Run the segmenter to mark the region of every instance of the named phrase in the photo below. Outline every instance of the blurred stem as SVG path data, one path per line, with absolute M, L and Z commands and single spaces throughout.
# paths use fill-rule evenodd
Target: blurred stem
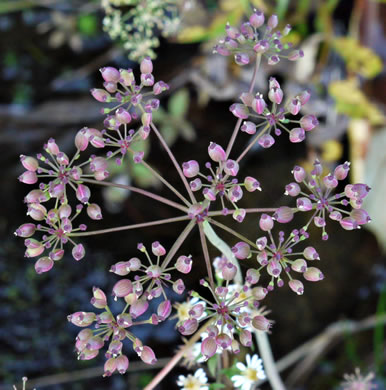
M 276 212 L 278 208 L 248 208 L 243 210 L 247 211 L 245 212 L 248 213 L 259 213 Z M 221 210 L 217 211 L 214 211 L 208 212 L 208 216 L 210 217 L 219 216 L 224 216 L 223 211 Z M 228 211 L 228 215 L 229 215 L 235 211 L 235 209 L 229 209 Z
M 209 279 L 210 285 L 213 290 L 215 289 L 215 285 L 213 275 L 210 258 L 207 245 L 205 233 L 203 228 L 202 223 L 199 223 L 199 230 L 201 243 L 205 261 Z
M 81 182 L 83 182 L 110 187 L 114 187 L 128 190 L 142 195 L 153 199 L 170 206 L 178 209 L 187 214 L 188 209 L 184 206 L 163 197 L 142 189 L 135 187 L 116 183 L 96 180 L 92 179 L 88 179 L 82 178 Z
M 269 129 L 270 125 L 268 124 L 267 124 L 260 133 L 255 136 L 254 138 L 245 149 L 239 156 L 236 161 L 239 163 L 241 160 L 256 143 L 261 137 L 261 136 L 265 134 L 265 132 Z
M 226 152 L 226 159 L 228 159 L 236 138 L 241 125 L 242 120 L 240 117 L 237 121 L 230 140 L 227 147 Z M 254 69 L 252 78 L 248 92 L 248 93 L 252 93 L 256 80 L 258 70 L 260 65 L 261 59 L 261 54 L 257 54 L 256 57 Z

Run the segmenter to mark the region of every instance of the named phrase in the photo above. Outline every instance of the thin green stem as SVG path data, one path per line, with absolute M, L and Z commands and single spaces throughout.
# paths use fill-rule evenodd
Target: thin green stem
M 206 265 L 210 285 L 214 292 L 215 286 L 212 269 L 210 258 L 205 235 L 202 224 L 201 223 L 197 226 L 199 226 L 200 239 Z
M 245 212 L 248 213 L 259 213 L 276 212 L 277 210 L 277 208 L 248 208 L 243 210 L 247 211 Z M 210 217 L 219 216 L 224 216 L 222 209 L 217 211 L 212 211 L 208 212 L 208 216 Z M 236 210 L 231 209 L 228 210 L 228 215 L 230 215 Z
M 250 143 L 240 155 L 237 159 L 238 164 L 241 160 L 255 144 L 268 129 L 269 129 L 270 125 L 267 123 L 267 124 L 264 128 L 260 133 L 256 135 L 252 142 L 250 142 Z

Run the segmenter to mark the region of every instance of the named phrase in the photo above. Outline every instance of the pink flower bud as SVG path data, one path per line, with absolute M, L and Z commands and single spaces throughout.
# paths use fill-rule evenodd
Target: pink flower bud
M 189 182 L 189 184 L 192 191 L 199 191 L 202 187 L 202 183 L 201 179 L 197 178 L 193 180 Z
M 232 353 L 234 354 L 236 354 L 240 353 L 240 346 L 238 342 L 234 339 L 233 338 L 231 345 Z
M 143 86 L 147 86 L 149 87 L 154 85 L 154 76 L 151 74 L 141 74 L 141 84 L 142 82 Z
M 119 326 L 124 328 L 131 327 L 133 323 L 131 315 L 127 313 L 122 313 L 117 316 L 117 322 Z
M 76 196 L 79 201 L 83 203 L 87 203 L 89 199 L 91 194 L 90 189 L 86 186 L 82 184 L 79 184 L 76 191 Z
M 252 93 L 244 92 L 243 92 L 240 97 L 240 99 L 246 106 L 251 107 L 253 99 L 254 99 L 254 95 Z
M 270 260 L 267 266 L 267 270 L 268 274 L 274 277 L 278 277 L 280 274 L 282 270 L 282 267 L 278 261 L 271 259 L 273 260 Z
M 121 76 L 119 72 L 116 68 L 110 67 L 105 67 L 100 69 L 101 74 L 103 78 L 106 82 L 113 82 L 115 83 L 119 81 Z
M 339 221 L 343 229 L 348 230 L 353 230 L 358 228 L 358 223 L 354 218 L 350 217 L 346 217 Z
M 118 297 L 119 298 L 124 297 L 129 294 L 133 292 L 133 288 L 132 283 L 129 279 L 121 279 L 121 280 L 117 282 L 114 286 L 112 291 L 112 295 L 116 298 Z
M 303 105 L 305 105 L 309 100 L 311 96 L 310 92 L 308 90 L 304 90 L 301 94 L 296 97 L 301 101 L 302 106 Z
M 208 148 L 208 153 L 211 159 L 216 162 L 220 162 L 225 161 L 226 157 L 226 154 L 223 148 L 219 145 L 215 143 L 211 142 Z
M 342 214 L 338 211 L 334 211 L 330 213 L 329 214 L 329 218 L 336 221 L 340 221 L 342 218 Z
M 286 206 L 282 206 L 275 212 L 273 218 L 280 223 L 286 223 L 290 222 L 293 218 L 294 214 L 293 210 L 289 207 Z
M 16 230 L 15 235 L 16 235 L 20 237 L 24 237 L 25 238 L 30 237 L 35 233 L 36 229 L 36 225 L 31 223 L 27 223 L 22 225 Z
M 270 148 L 275 142 L 274 138 L 269 134 L 264 134 L 258 141 L 259 145 L 263 147 L 264 148 Z
M 137 300 L 131 304 L 130 309 L 130 315 L 135 319 L 137 318 L 146 312 L 149 306 L 149 304 L 147 300 L 145 299 L 139 299 Z M 129 294 L 124 294 L 127 295 Z
M 250 60 L 248 54 L 244 53 L 238 53 L 234 55 L 235 63 L 240 66 L 243 66 L 249 64 Z
M 144 153 L 143 151 L 138 151 L 133 154 L 133 159 L 134 163 L 138 164 L 142 162 L 143 161 Z
M 104 372 L 103 377 L 107 377 L 111 376 L 116 369 L 116 359 L 114 358 L 110 358 L 105 362 L 104 367 Z
M 182 294 L 184 292 L 185 288 L 185 287 L 184 283 L 182 279 L 179 279 L 174 282 L 172 287 L 174 292 L 176 292 L 178 294 Z
M 240 33 L 238 29 L 234 27 L 230 26 L 229 22 L 228 21 L 225 27 L 227 36 L 232 39 L 235 39 Z
M 37 221 L 41 221 L 44 220 L 47 213 L 47 209 L 42 205 L 38 203 L 31 203 L 28 207 L 27 215 L 28 215 L 33 219 Z
M 86 346 L 87 349 L 92 351 L 101 349 L 104 345 L 104 342 L 102 338 L 98 336 L 93 336 L 88 338 Z
M 35 184 L 38 180 L 38 178 L 36 172 L 32 171 L 27 171 L 18 177 L 19 181 L 25 184 Z
M 20 160 L 25 169 L 26 169 L 29 171 L 35 171 L 38 169 L 39 165 L 38 161 L 34 158 L 33 157 L 21 155 L 20 158 Z
M 265 214 L 262 214 L 260 218 L 259 223 L 260 228 L 264 231 L 270 231 L 273 227 L 274 224 L 273 219 L 272 217 L 264 213 Z
M 179 256 L 175 264 L 176 269 L 180 272 L 186 274 L 187 274 L 191 271 L 192 265 L 192 261 L 191 257 L 183 256 Z
M 302 142 L 305 138 L 305 132 L 303 128 L 295 128 L 290 131 L 289 138 L 292 143 L 298 143 Z
M 82 128 L 82 129 L 78 131 L 75 137 L 75 146 L 81 151 L 83 151 L 87 149 L 89 142 L 89 137 L 85 128 Z
M 267 105 L 261 94 L 257 94 L 255 99 L 253 99 L 252 103 L 252 107 L 254 111 L 260 115 L 263 114 L 264 111 Z
M 257 28 L 261 27 L 264 23 L 265 19 L 264 17 L 264 13 L 260 11 L 254 10 L 254 13 L 250 16 L 249 21 L 252 26 L 256 28 Z
M 157 310 L 157 314 L 162 321 L 163 321 L 167 318 L 168 318 L 171 313 L 172 307 L 171 302 L 168 300 L 164 300 L 166 301 L 161 302 L 158 307 Z
M 105 293 L 99 288 L 93 287 L 93 298 L 91 299 L 91 303 L 94 307 L 99 308 L 101 309 L 106 307 L 107 303 L 107 299 Z
M 272 325 L 270 321 L 266 318 L 263 316 L 255 316 L 252 320 L 252 325 L 254 328 L 262 331 L 264 332 L 268 332 Z
M 270 29 L 273 29 L 277 27 L 278 23 L 278 16 L 276 14 L 272 14 L 269 18 L 267 24 Z
M 296 181 L 296 182 L 300 183 L 304 180 L 306 176 L 306 172 L 305 172 L 304 168 L 303 168 L 299 166 L 295 166 L 292 172 Z
M 116 358 L 116 367 L 117 371 L 121 374 L 124 374 L 127 370 L 129 365 L 129 361 L 126 355 L 122 354 Z
M 301 295 L 304 293 L 304 286 L 302 282 L 298 280 L 293 279 L 289 281 L 289 287 L 292 288 L 290 289 L 296 293 L 296 294 Z
M 217 344 L 215 338 L 211 337 L 206 337 L 201 344 L 201 352 L 205 359 L 208 359 L 213 356 L 216 352 L 217 348 Z
M 203 304 L 196 304 L 190 309 L 188 314 L 192 317 L 198 319 L 200 319 L 204 313 L 205 307 Z
M 302 273 L 306 271 L 307 269 L 307 262 L 303 259 L 297 259 L 292 263 L 291 268 L 293 270 L 296 272 L 300 272 Z
M 43 191 L 35 189 L 35 190 L 30 191 L 24 199 L 24 202 L 27 203 L 36 203 L 45 202 L 50 199 L 48 194 L 47 193 L 43 193 Z
M 95 313 L 91 312 L 75 312 L 67 317 L 68 321 L 75 325 L 79 327 L 86 327 L 90 325 L 96 320 L 96 316 Z
M 151 60 L 150 57 L 147 56 L 141 61 L 140 66 L 140 72 L 144 74 L 148 74 L 152 73 L 153 69 L 153 65 Z
M 366 197 L 369 192 L 371 188 L 365 184 L 363 184 L 357 183 L 352 186 L 352 191 L 356 199 L 362 199 Z
M 178 328 L 178 330 L 181 334 L 186 336 L 191 335 L 196 332 L 196 331 L 198 328 L 198 323 L 197 319 L 193 318 L 194 319 L 190 319 L 183 321 L 183 322 Z
M 156 241 L 152 243 L 152 253 L 156 256 L 162 256 L 166 254 L 166 251 L 164 247 L 157 241 Z
M 305 115 L 307 116 L 303 116 L 300 120 L 300 125 L 305 131 L 309 131 L 315 128 L 319 123 L 317 119 L 314 115 Z
M 301 211 L 308 211 L 312 210 L 313 205 L 309 198 L 305 197 L 301 197 L 296 200 L 297 209 Z
M 277 87 L 274 87 L 269 89 L 268 97 L 272 103 L 280 104 L 283 98 L 283 93 L 282 89 Z
M 163 92 L 164 91 L 169 89 L 169 86 L 165 83 L 162 81 L 155 83 L 153 87 L 153 91 L 154 95 L 157 95 Z
M 291 100 L 287 107 L 288 111 L 293 115 L 297 115 L 299 112 L 301 108 L 301 103 L 299 99 L 295 98 Z
M 85 250 L 83 245 L 82 244 L 78 244 L 74 246 L 72 250 L 72 254 L 73 258 L 77 261 L 81 260 L 85 255 Z
M 114 93 L 116 92 L 118 87 L 117 84 L 118 83 L 112 82 L 104 82 L 103 85 L 106 90 L 110 93 Z
M 118 121 L 123 124 L 127 124 L 131 122 L 132 119 L 131 116 L 129 112 L 123 108 L 120 108 L 116 110 L 115 115 Z
M 244 185 L 247 191 L 249 192 L 253 192 L 256 190 L 262 191 L 261 190 L 261 189 L 259 181 L 252 177 L 249 176 L 244 179 Z
M 324 279 L 324 275 L 323 274 L 318 268 L 314 267 L 309 267 L 303 275 L 306 280 L 314 282 Z
M 45 150 L 49 153 L 56 156 L 60 151 L 58 146 L 53 138 L 50 138 L 45 146 Z
M 109 102 L 113 99 L 111 99 L 111 95 L 106 91 L 103 89 L 97 89 L 95 88 L 90 90 L 91 93 L 94 98 L 95 99 L 100 102 L 104 103 L 105 102 Z
M 191 160 L 187 162 L 184 162 L 182 165 L 184 175 L 189 178 L 196 177 L 199 172 L 199 165 L 197 161 L 195 160 Z
M 110 271 L 118 275 L 123 276 L 129 274 L 130 270 L 128 264 L 128 262 L 125 262 L 121 261 L 111 266 Z
M 346 163 L 337 166 L 334 171 L 334 176 L 335 176 L 337 180 L 344 180 L 347 176 L 350 169 L 350 163 L 348 162 L 344 162 Z
M 291 183 L 287 185 L 286 184 L 285 191 L 285 195 L 290 195 L 288 196 L 296 197 L 301 192 L 301 188 L 300 187 L 297 183 Z
M 258 270 L 256 269 L 251 268 L 247 270 L 246 276 L 246 280 L 249 284 L 253 285 L 257 283 L 259 283 L 258 282 L 260 278 L 260 274 Z
M 350 216 L 360 225 L 366 224 L 370 222 L 371 220 L 371 219 L 368 213 L 363 209 L 356 209 L 351 211 Z
M 268 293 L 268 291 L 266 288 L 260 287 L 256 287 L 252 289 L 252 294 L 255 299 L 259 301 L 264 299 Z
M 98 148 L 104 148 L 105 146 L 105 142 L 103 138 L 104 137 L 96 136 L 91 136 L 89 139 L 90 142 L 93 147 Z
M 275 65 L 280 62 L 280 57 L 276 55 L 273 55 L 268 58 L 268 65 Z
M 252 344 L 252 336 L 251 332 L 245 329 L 242 329 L 240 332 L 240 341 L 242 345 L 246 347 L 250 347 Z
M 288 60 L 293 61 L 295 61 L 299 59 L 300 58 L 304 57 L 304 53 L 303 50 L 294 50 L 288 54 Z
M 36 273 L 40 274 L 48 271 L 52 268 L 54 264 L 53 260 L 48 257 L 41 257 L 35 264 L 35 269 Z
M 233 176 L 237 176 L 239 169 L 239 165 L 236 161 L 229 159 L 225 162 L 224 166 L 224 170 L 227 175 Z
M 264 39 L 257 42 L 257 43 L 254 47 L 254 51 L 257 53 L 265 53 L 268 49 L 269 51 L 270 45 L 268 41 Z
M 239 259 L 245 259 L 249 257 L 250 255 L 250 247 L 247 243 L 243 242 L 238 242 L 232 247 L 232 251 L 236 258 Z
M 92 203 L 94 204 L 89 204 L 87 208 L 87 213 L 90 218 L 94 220 L 98 220 L 102 219 L 102 216 L 101 209 L 98 204 Z
M 310 246 L 308 247 L 307 247 L 303 250 L 303 254 L 306 259 L 310 261 L 315 260 L 320 260 L 319 254 L 318 253 L 315 249 L 314 247 Z
M 230 106 L 230 110 L 233 114 L 235 116 L 242 119 L 247 119 L 249 115 L 249 112 L 248 107 L 243 104 L 239 104 L 235 103 Z
M 225 280 L 232 280 L 235 276 L 237 272 L 237 267 L 230 262 L 228 262 L 222 269 L 222 278 Z
M 239 208 L 234 211 L 232 215 L 233 219 L 240 223 L 243 222 L 244 219 L 246 215 L 246 210 L 241 208 Z
M 215 337 L 216 344 L 220 347 L 224 349 L 226 349 L 231 346 L 232 340 L 227 334 L 223 333 L 222 333 Z
M 44 252 L 45 248 L 43 244 L 38 241 L 34 239 L 28 239 L 24 241 L 27 248 L 25 254 L 26 257 L 35 257 L 39 256 Z
M 120 82 L 124 84 L 126 86 L 131 86 L 134 81 L 134 75 L 132 69 L 121 69 L 119 70 L 120 74 Z
M 150 347 L 146 346 L 144 346 L 141 353 L 140 352 L 140 357 L 143 362 L 151 365 L 156 363 L 157 361 L 157 360 L 153 351 Z
M 256 242 L 257 247 L 260 251 L 265 249 L 264 248 L 266 247 L 267 243 L 267 239 L 264 235 L 263 237 L 257 239 Z
M 242 126 L 241 126 L 240 130 L 248 134 L 252 135 L 256 133 L 256 126 L 253 122 L 249 121 L 244 121 Z

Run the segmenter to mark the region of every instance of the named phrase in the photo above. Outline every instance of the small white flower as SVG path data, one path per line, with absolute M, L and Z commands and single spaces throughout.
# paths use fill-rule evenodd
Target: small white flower
M 190 374 L 186 377 L 182 375 L 181 374 L 178 378 L 177 385 L 181 387 L 181 390 L 208 390 L 209 386 L 206 385 L 208 380 L 204 370 L 201 368 L 194 373 L 194 376 Z
M 237 363 L 236 366 L 240 371 L 240 375 L 235 375 L 230 378 L 234 383 L 234 387 L 235 387 L 241 390 L 250 390 L 257 381 L 266 377 L 263 368 L 261 359 L 259 359 L 258 355 L 253 355 L 252 358 L 249 354 L 245 356 L 247 365 L 240 362 Z

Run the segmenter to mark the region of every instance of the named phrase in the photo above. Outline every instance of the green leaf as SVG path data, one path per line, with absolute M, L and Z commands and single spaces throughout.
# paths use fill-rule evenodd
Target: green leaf
M 96 35 L 98 28 L 98 21 L 96 15 L 92 14 L 80 14 L 78 18 L 78 29 L 79 31 L 82 35 L 91 37 Z
M 170 146 L 176 141 L 178 135 L 178 131 L 175 127 L 170 124 L 166 125 L 165 125 L 160 128 L 160 131 L 167 144 Z
M 284 17 L 288 9 L 289 4 L 289 0 L 277 0 L 276 10 L 275 12 L 280 20 L 282 20 Z
M 189 106 L 189 94 L 188 90 L 184 88 L 178 91 L 170 97 L 168 104 L 168 110 L 172 116 L 178 117 L 182 117 L 185 116 Z
M 217 367 L 218 355 L 214 355 L 214 356 L 210 358 L 207 362 L 207 366 L 210 373 L 212 377 L 216 377 L 216 371 Z
M 213 390 L 225 388 L 226 386 L 224 384 L 218 383 L 211 383 L 209 386 L 209 390 Z

